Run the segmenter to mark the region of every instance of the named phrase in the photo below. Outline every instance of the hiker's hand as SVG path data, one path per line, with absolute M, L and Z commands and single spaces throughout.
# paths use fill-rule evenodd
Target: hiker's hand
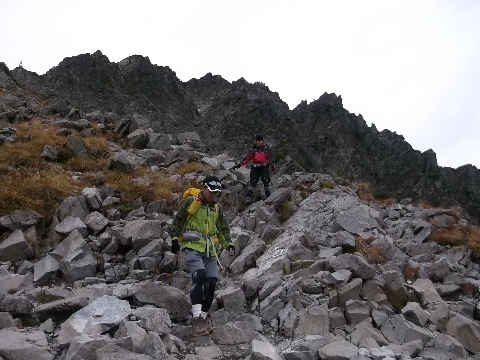
M 230 169 L 235 170 L 241 167 L 240 166 L 240 165 L 236 164 L 238 165 L 235 165 Z
M 180 249 L 180 245 L 179 244 L 178 239 L 173 239 L 172 241 L 171 250 L 170 250 L 173 254 L 177 254 Z
M 234 256 L 235 254 L 235 247 L 232 245 L 231 245 L 228 247 L 229 253 L 230 256 Z

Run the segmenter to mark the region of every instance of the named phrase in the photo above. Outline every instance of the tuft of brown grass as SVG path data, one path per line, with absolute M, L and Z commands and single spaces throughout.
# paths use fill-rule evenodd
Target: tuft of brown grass
M 446 228 L 438 230 L 434 232 L 429 236 L 428 240 L 433 241 L 441 245 L 460 246 L 465 246 L 471 250 L 474 258 L 480 259 L 480 228 L 473 226 L 468 225 L 466 226 L 456 225 L 452 224 Z
M 65 169 L 68 170 L 78 172 L 95 172 L 105 170 L 107 170 L 109 165 L 109 159 L 101 159 L 90 157 L 83 158 L 79 157 L 72 157 L 65 162 Z
M 322 188 L 333 189 L 335 186 L 335 184 L 327 180 L 323 179 L 320 180 L 320 185 Z
M 374 200 L 373 195 L 370 189 L 370 185 L 366 182 L 362 181 L 358 181 L 354 182 L 354 184 L 357 188 L 357 194 L 361 200 L 368 201 L 372 201 Z
M 31 209 L 37 212 L 45 218 L 51 216 L 55 208 L 67 197 L 72 195 L 80 190 L 78 186 L 66 172 L 57 171 L 53 168 L 46 168 L 41 171 L 37 171 L 30 169 L 9 169 L 8 173 L 0 175 L 0 181 L 2 185 L 0 188 L 0 214 L 3 215 L 10 213 L 16 210 L 26 210 Z
M 65 137 L 59 135 L 57 126 L 42 123 L 37 120 L 8 126 L 16 128 L 17 133 L 17 142 L 0 144 L 0 216 L 8 214 L 20 209 L 25 210 L 30 209 L 36 211 L 46 219 L 50 217 L 58 206 L 66 197 L 78 194 L 84 186 L 99 186 L 107 183 L 123 194 L 123 199 L 126 203 L 140 198 L 144 201 L 148 202 L 163 198 L 168 200 L 180 184 L 174 183 L 162 172 L 148 172 L 145 167 L 139 169 L 130 174 L 126 174 L 108 169 L 109 145 L 110 140 L 108 133 L 96 132 L 100 135 L 91 136 L 84 139 L 86 145 L 93 156 L 82 158 L 76 156 L 64 148 Z M 46 161 L 40 156 L 46 144 L 59 150 L 59 163 L 54 164 Z M 180 167 L 179 172 L 184 173 L 200 170 L 204 167 L 196 162 Z M 143 186 L 132 182 L 134 178 L 148 176 L 152 182 L 149 186 Z M 78 176 L 72 178 L 72 172 L 76 172 Z
M 177 167 L 175 171 L 177 173 L 183 175 L 190 173 L 196 173 L 198 172 L 206 169 L 206 166 L 200 163 L 196 162 L 187 162 L 189 163 L 182 164 Z
M 378 204 L 382 206 L 387 206 L 396 203 L 396 199 L 387 194 L 381 193 L 376 193 L 371 190 L 371 185 L 364 181 L 357 181 L 353 183 L 357 188 L 357 194 L 360 199 L 367 202 L 373 202 Z
M 403 271 L 403 275 L 406 281 L 414 282 L 418 277 L 419 269 L 419 267 L 417 267 L 411 266 L 407 264 L 404 269 Z
M 462 207 L 456 206 L 452 208 L 451 216 L 452 216 L 457 220 L 461 219 L 462 217 L 463 212 L 461 208 Z
M 386 262 L 387 258 L 383 250 L 379 246 L 371 245 L 371 243 L 375 238 L 371 238 L 365 239 L 357 235 L 355 238 L 355 251 L 360 252 L 366 259 L 370 264 L 381 264 Z
M 0 146 L 0 216 L 10 213 L 16 210 L 25 210 L 30 209 L 36 211 L 45 218 L 50 217 L 55 209 L 66 197 L 76 194 L 80 189 L 79 184 L 73 181 L 71 174 L 59 165 L 46 162 L 41 156 L 44 146 L 48 145 L 61 149 L 65 141 L 63 136 L 58 135 L 57 127 L 34 120 L 11 126 L 17 129 L 17 141 L 13 143 L 5 143 Z M 77 171 L 87 170 L 87 168 L 98 168 L 101 162 L 97 159 L 91 161 L 91 165 L 87 166 L 74 165 L 77 160 L 71 157 L 71 169 Z
M 60 135 L 56 126 L 43 123 L 37 120 L 31 121 L 18 124 L 6 124 L 6 126 L 15 128 L 17 132 L 17 141 L 12 144 L 8 143 L 0 144 L 0 217 L 16 210 L 25 210 L 30 209 L 36 211 L 46 219 L 50 218 L 59 205 L 66 197 L 78 194 L 86 186 L 99 186 L 108 184 L 121 194 L 122 202 L 119 206 L 126 208 L 135 200 L 140 199 L 145 202 L 149 202 L 161 199 L 171 200 L 173 193 L 185 190 L 185 181 L 174 182 L 170 180 L 170 174 L 166 171 L 151 172 L 145 167 L 141 167 L 129 174 L 109 169 L 110 143 L 114 137 L 111 132 L 106 132 L 96 129 L 97 135 L 87 137 L 83 139 L 91 155 L 85 158 L 77 157 L 64 147 L 66 139 Z M 51 163 L 42 158 L 41 154 L 45 145 L 51 146 L 59 150 L 59 163 Z M 182 174 L 207 170 L 208 166 L 197 163 L 189 163 L 177 167 L 177 173 Z M 142 185 L 132 181 L 136 178 L 147 177 L 152 181 L 150 185 Z M 73 179 L 72 172 L 76 173 Z
M 95 135 L 97 136 L 92 136 L 84 138 L 83 139 L 84 142 L 87 148 L 94 151 L 99 152 L 101 151 L 106 152 L 109 150 L 108 142 L 106 137 Z
M 401 312 L 401 308 L 402 310 L 406 305 L 408 303 L 408 299 L 398 296 L 398 293 L 389 287 L 387 286 L 383 289 L 388 301 L 391 305 L 395 311 L 397 313 Z
M 286 221 L 294 214 L 295 210 L 290 201 L 286 200 L 285 199 L 278 207 L 276 211 L 277 212 L 278 218 L 280 223 L 284 223 Z
M 478 285 L 469 282 L 465 282 L 467 283 L 460 284 L 460 290 L 461 294 L 468 296 L 473 296 L 479 292 L 479 288 Z
M 464 227 L 458 226 L 452 224 L 446 228 L 437 230 L 433 232 L 429 237 L 429 240 L 438 243 L 438 244 L 446 246 L 446 245 L 459 246 L 464 244 L 466 239 L 466 233 Z
M 109 184 L 114 188 L 124 194 L 124 201 L 131 202 L 139 198 L 140 198 L 144 201 L 149 202 L 160 199 L 171 199 L 172 195 L 176 188 L 177 184 L 167 178 L 160 172 L 147 172 L 145 168 L 140 168 L 128 174 L 118 171 L 112 170 L 105 172 L 105 182 Z M 147 177 L 152 181 L 150 185 L 141 185 L 134 182 L 131 180 L 142 177 Z
M 56 295 L 50 294 L 44 291 L 41 291 L 36 295 L 35 300 L 40 304 L 45 304 L 62 299 L 62 297 Z
M 419 201 L 416 205 L 417 207 L 425 209 L 432 209 L 433 207 L 433 205 L 432 205 L 428 202 L 424 200 Z
M 17 128 L 17 136 L 19 140 L 14 143 L 4 143 L 0 152 L 0 163 L 6 165 L 17 167 L 41 167 L 43 160 L 41 156 L 43 149 L 46 144 L 56 147 L 60 147 L 65 142 L 65 138 L 57 134 L 55 126 L 44 124 L 34 120 L 33 121 L 20 124 Z

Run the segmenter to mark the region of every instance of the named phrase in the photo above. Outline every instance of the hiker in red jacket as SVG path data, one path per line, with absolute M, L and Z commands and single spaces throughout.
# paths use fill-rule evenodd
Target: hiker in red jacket
M 273 159 L 273 154 L 269 145 L 265 144 L 264 139 L 262 135 L 255 135 L 255 142 L 251 151 L 239 164 L 234 166 L 232 169 L 236 169 L 247 164 L 252 160 L 252 165 L 250 174 L 250 178 L 247 195 L 246 202 L 248 204 L 252 203 L 253 192 L 259 180 L 263 182 L 266 199 L 270 196 L 270 190 L 269 186 L 270 180 L 270 167 L 275 174 L 275 169 Z

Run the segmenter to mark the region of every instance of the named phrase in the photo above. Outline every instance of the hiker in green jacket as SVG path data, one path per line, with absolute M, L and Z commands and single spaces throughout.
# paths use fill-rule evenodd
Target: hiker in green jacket
M 250 179 L 246 199 L 246 204 L 251 204 L 253 200 L 253 193 L 259 180 L 263 182 L 266 199 L 271 195 L 269 186 L 270 180 L 270 168 L 275 174 L 275 168 L 274 164 L 273 153 L 269 145 L 266 144 L 262 135 L 255 135 L 255 142 L 250 152 L 239 164 L 234 166 L 232 169 L 236 169 L 246 165 L 251 161 L 252 165 L 250 173 Z
M 192 305 L 192 329 L 194 336 L 203 336 L 214 332 L 211 322 L 207 318 L 207 314 L 213 302 L 220 262 L 218 258 L 219 242 L 224 248 L 229 250 L 230 256 L 235 255 L 235 247 L 231 241 L 229 227 L 221 207 L 216 201 L 216 197 L 221 193 L 222 187 L 219 179 L 214 176 L 207 176 L 203 182 L 203 188 L 197 196 L 189 196 L 180 203 L 179 208 L 171 226 L 170 235 L 172 239 L 171 252 L 175 254 L 182 248 L 185 256 L 185 262 L 192 277 L 192 287 L 190 293 L 190 297 Z

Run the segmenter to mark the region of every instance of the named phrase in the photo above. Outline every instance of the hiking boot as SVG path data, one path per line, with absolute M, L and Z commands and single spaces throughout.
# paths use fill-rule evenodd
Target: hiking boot
M 212 320 L 208 314 L 206 319 L 204 319 L 204 320 L 207 326 L 209 333 L 212 334 L 215 330 L 215 328 L 213 326 Z
M 191 322 L 192 326 L 192 330 L 193 336 L 206 336 L 210 334 L 209 329 L 209 327 L 206 321 L 206 320 L 201 317 L 194 317 Z

